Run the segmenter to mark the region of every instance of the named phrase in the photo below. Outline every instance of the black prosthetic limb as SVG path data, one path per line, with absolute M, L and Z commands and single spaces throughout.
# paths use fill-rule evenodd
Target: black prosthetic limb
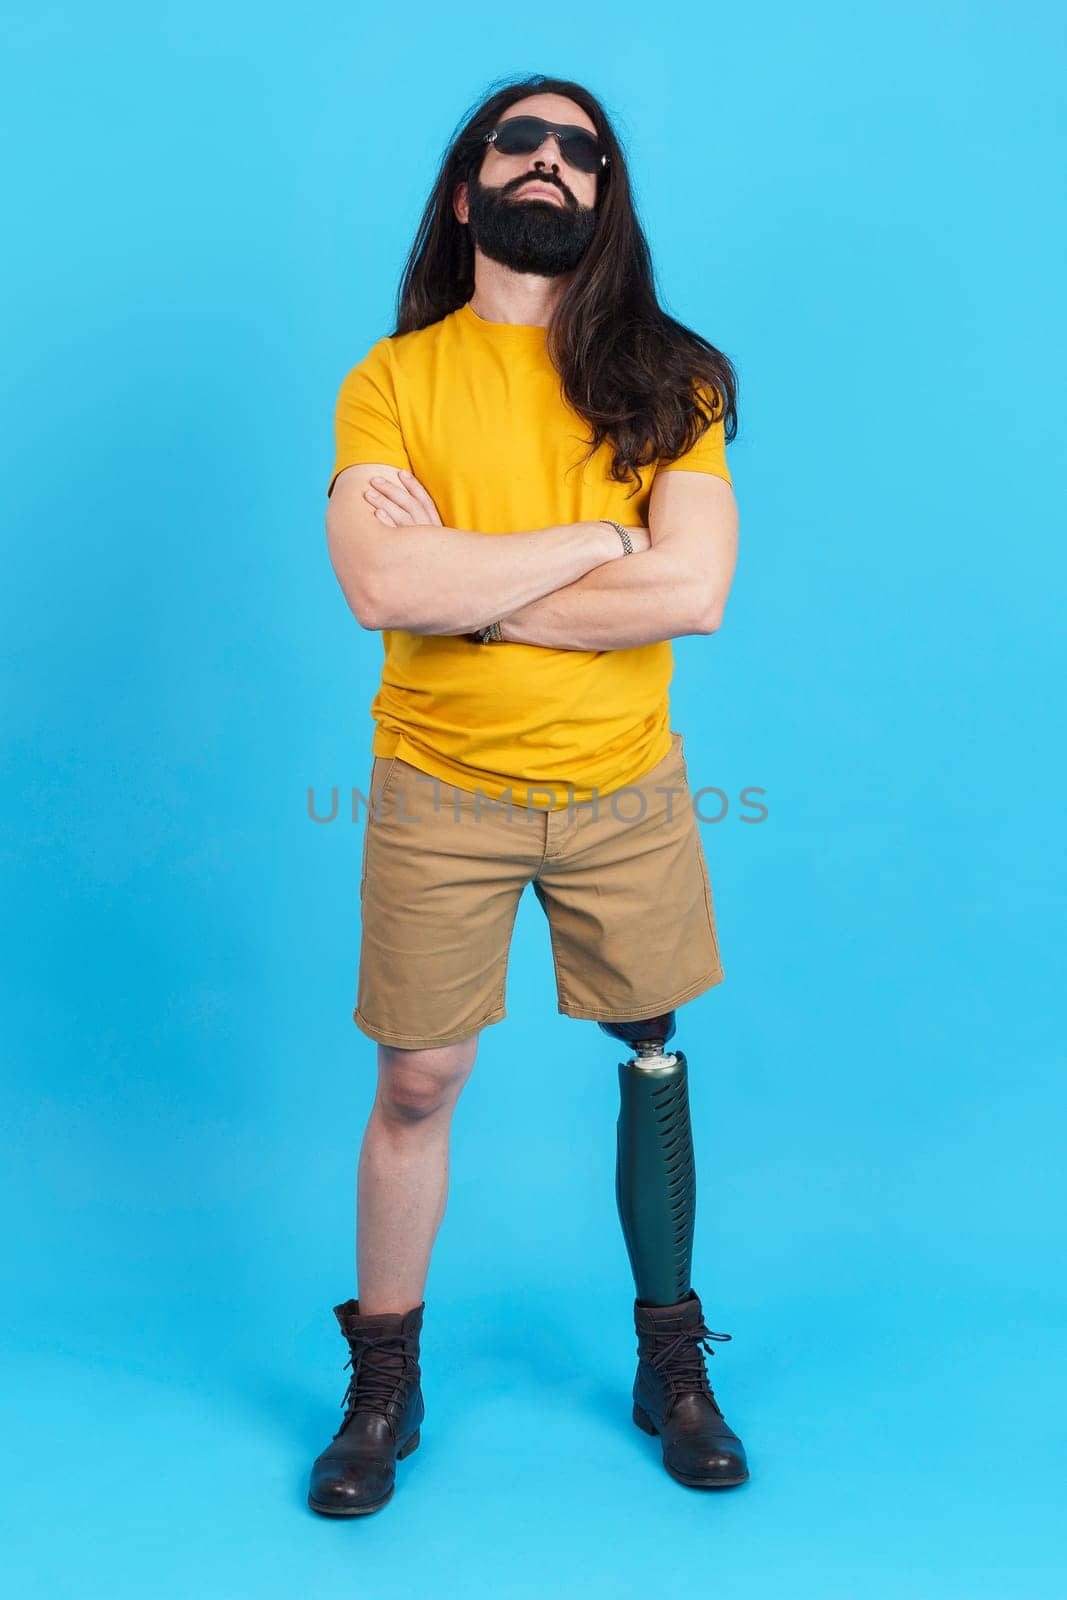
M 690 1285 L 695 1207 L 695 1177 L 685 1054 L 663 1049 L 675 1031 L 675 1013 L 671 1011 L 643 1021 L 598 1023 L 605 1032 L 633 1047 L 635 1056 L 619 1065 L 620 1099 L 617 1145 L 616 1198 L 635 1283 L 634 1319 L 638 1340 L 638 1365 L 633 1388 L 633 1420 L 642 1431 L 660 1437 L 664 1467 L 677 1481 L 694 1488 L 719 1488 L 744 1482 L 749 1472 L 743 1443 L 725 1420 L 708 1378 L 704 1355 L 713 1353 L 711 1341 L 732 1338 L 707 1328 L 700 1298 Z
M 687 1061 L 683 1052 L 665 1053 L 663 1047 L 675 1032 L 675 1012 L 642 1021 L 598 1023 L 606 1033 L 634 1047 L 635 1056 L 619 1064 L 620 1106 L 617 1128 L 616 1199 L 639 1302 L 650 1305 L 673 1305 L 687 1296 L 690 1286 L 695 1210 L 695 1170 L 687 1087 Z

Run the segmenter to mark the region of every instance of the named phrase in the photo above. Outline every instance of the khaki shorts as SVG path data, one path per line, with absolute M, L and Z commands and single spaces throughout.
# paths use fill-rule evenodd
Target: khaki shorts
M 552 811 L 498 802 L 426 774 L 399 757 L 374 757 L 365 823 L 361 881 L 362 939 L 354 1021 L 369 1038 L 401 1048 L 420 1049 L 457 1042 L 504 1018 L 506 975 L 511 937 L 520 897 L 529 882 L 549 922 L 559 1012 L 578 1019 L 633 1021 L 660 1015 L 723 981 L 711 887 L 688 782 L 681 734 L 673 731 L 670 752 L 637 782 L 577 805 Z

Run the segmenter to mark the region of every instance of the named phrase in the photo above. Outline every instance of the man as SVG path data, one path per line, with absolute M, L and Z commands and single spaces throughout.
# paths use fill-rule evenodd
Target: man
M 703 1361 L 711 1334 L 689 1280 L 695 1193 L 685 1054 L 664 1052 L 678 1006 L 723 980 L 709 877 L 690 799 L 681 736 L 669 726 L 670 638 L 718 628 L 735 567 L 737 516 L 723 444 L 736 432 L 735 377 L 729 359 L 660 309 L 621 151 L 601 104 L 580 85 L 537 75 L 497 91 L 467 119 L 446 155 L 403 278 L 397 328 L 348 373 L 338 394 L 327 522 L 330 559 L 354 616 L 385 639 L 360 887 L 363 924 L 355 1023 L 378 1044 L 378 1089 L 361 1148 L 358 1177 L 357 1297 L 334 1307 L 353 1364 L 341 1427 L 312 1467 L 309 1504 L 326 1515 L 375 1512 L 393 1495 L 397 1462 L 417 1447 L 424 1414 L 418 1351 L 430 1254 L 446 1202 L 451 1114 L 474 1063 L 480 1030 L 503 1018 L 508 947 L 520 893 L 530 882 L 550 924 L 560 1013 L 592 1020 L 636 1051 L 621 1064 L 616 1198 L 635 1280 L 638 1354 L 633 1420 L 660 1439 L 666 1470 L 691 1487 L 735 1485 L 749 1476 L 742 1444 L 719 1411 Z

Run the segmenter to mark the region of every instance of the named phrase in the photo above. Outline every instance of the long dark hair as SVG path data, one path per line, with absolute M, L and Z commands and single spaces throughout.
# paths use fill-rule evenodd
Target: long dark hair
M 467 229 L 455 216 L 451 198 L 457 185 L 478 175 L 485 152 L 483 137 L 513 103 L 537 92 L 564 95 L 586 110 L 611 161 L 599 180 L 597 230 L 558 302 L 547 330 L 547 350 L 560 375 L 563 395 L 592 428 L 591 456 L 606 438 L 613 443 L 612 477 L 624 483 L 640 467 L 660 459 L 674 459 L 691 447 L 713 421 L 723 420 L 726 440 L 735 438 L 737 377 L 731 360 L 698 334 L 668 315 L 658 304 L 649 248 L 634 208 L 624 155 L 604 109 L 589 91 L 574 82 L 537 74 L 502 85 L 463 119 L 444 158 L 426 206 L 398 289 L 396 335 L 427 327 L 468 302 L 474 292 L 474 249 Z

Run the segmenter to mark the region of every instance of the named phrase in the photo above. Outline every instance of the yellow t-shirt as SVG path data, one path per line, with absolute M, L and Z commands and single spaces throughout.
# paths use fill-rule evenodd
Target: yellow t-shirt
M 430 493 L 446 526 L 498 534 L 609 517 L 628 525 L 646 524 L 654 472 L 679 468 L 708 472 L 729 480 L 722 420 L 712 423 L 690 452 L 671 462 L 640 469 L 641 489 L 611 478 L 612 447 L 606 440 L 583 467 L 590 434 L 585 420 L 561 397 L 559 377 L 548 356 L 544 327 L 487 322 L 467 304 L 426 328 L 379 340 L 342 381 L 335 408 L 335 459 L 327 494 L 342 468 L 373 461 L 410 470 Z M 483 646 L 463 637 L 384 630 L 383 678 L 371 705 L 373 755 L 394 756 L 461 788 L 551 811 L 614 791 L 648 772 L 670 749 L 669 685 L 674 664 L 670 640 L 621 649 L 567 650 L 504 641 Z

